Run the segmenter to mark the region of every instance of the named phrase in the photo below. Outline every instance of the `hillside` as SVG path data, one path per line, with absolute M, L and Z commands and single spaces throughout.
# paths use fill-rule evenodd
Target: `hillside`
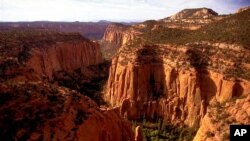
M 122 140 L 132 140 L 134 135 L 133 134 L 129 122 L 120 118 L 116 110 L 100 110 L 98 106 L 91 99 L 72 90 L 47 83 L 41 82 L 12 82 L 10 81 L 6 83 L 0 83 L 0 134 L 1 140 L 11 141 L 17 140 L 21 141 L 30 140 L 37 140 L 50 141 L 54 140 L 67 141 L 71 140 L 80 141 L 98 141 L 101 139 L 113 141 Z M 117 136 L 107 136 L 115 133 Z
M 249 21 L 246 19 L 250 19 L 250 10 L 246 10 L 246 11 L 230 16 L 226 18 L 210 24 L 206 25 L 200 29 L 199 30 L 191 31 L 183 30 L 179 29 L 167 28 L 160 25 L 163 23 L 155 23 L 155 25 L 159 25 L 158 27 L 153 29 L 151 28 L 144 29 L 145 31 L 142 35 L 142 39 L 147 43 L 145 44 L 151 43 L 155 44 L 160 43 L 171 43 L 184 44 L 188 43 L 205 41 L 218 42 L 235 43 L 241 45 L 246 48 L 250 47 L 249 46 L 249 36 L 250 32 Z
M 226 16 L 221 19 L 204 24 L 199 28 L 194 30 L 169 27 L 168 22 L 150 20 L 130 27 L 128 31 L 132 30 L 140 34 L 131 41 L 122 46 L 112 60 L 105 99 L 109 102 L 112 107 L 120 107 L 122 115 L 132 121 L 136 125 L 140 125 L 147 140 L 167 139 L 172 140 L 209 140 L 209 138 L 220 141 L 228 138 L 228 128 L 223 127 L 219 128 L 214 124 L 209 124 L 211 117 L 218 118 L 212 120 L 219 121 L 221 117 L 215 112 L 209 112 L 215 103 L 215 108 L 227 111 L 225 116 L 230 117 L 236 116 L 240 118 L 233 121 L 220 122 L 222 124 L 233 123 L 238 124 L 244 121 L 250 122 L 244 118 L 250 114 L 245 114 L 241 118 L 241 113 L 234 115 L 228 111 L 235 108 L 230 101 L 243 97 L 247 97 L 250 93 L 250 65 L 249 32 L 249 10 L 244 11 L 236 14 Z M 248 107 L 248 101 L 237 104 L 238 107 L 246 104 Z M 184 23 L 179 27 L 189 27 L 188 23 Z M 226 102 L 231 103 L 226 107 L 222 108 Z M 197 135 L 193 134 L 198 130 Z M 222 133 L 225 135 L 218 135 Z M 164 125 L 162 129 L 161 125 Z
M 200 18 L 205 18 L 203 19 L 208 18 L 214 16 L 218 16 L 218 13 L 217 13 L 211 9 L 207 8 L 195 8 L 191 9 L 185 9 L 181 11 L 170 17 L 169 18 L 174 20 L 175 18 L 175 20 L 180 19 L 185 19 Z

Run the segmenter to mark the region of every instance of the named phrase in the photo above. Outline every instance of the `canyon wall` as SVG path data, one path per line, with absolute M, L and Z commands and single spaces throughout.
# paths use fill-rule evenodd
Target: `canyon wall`
M 230 133 L 229 125 L 245 124 L 245 125 L 249 124 L 250 120 L 249 121 L 250 111 L 250 95 L 246 96 L 244 96 L 237 99 L 232 99 L 229 101 L 222 104 L 214 103 L 208 108 L 208 112 L 207 113 L 203 119 L 200 127 L 194 139 L 194 141 L 203 141 L 207 140 L 220 141 L 229 141 L 229 137 Z
M 208 105 L 213 101 L 217 101 L 221 103 L 229 100 L 234 97 L 242 96 L 250 94 L 250 81 L 244 79 L 228 77 L 225 73 L 229 68 L 234 66 L 235 64 L 234 60 L 227 60 L 225 57 L 229 54 L 234 55 L 232 56 L 239 55 L 234 59 L 241 57 L 244 61 L 245 50 L 237 50 L 237 48 L 231 45 L 221 44 L 207 47 L 197 49 L 186 46 L 170 45 L 146 46 L 138 47 L 137 49 L 133 50 L 126 48 L 120 51 L 118 56 L 113 59 L 110 72 L 107 89 L 106 98 L 112 106 L 121 108 L 121 114 L 130 119 L 139 119 L 144 116 L 148 119 L 156 119 L 160 117 L 174 124 L 183 123 L 192 127 L 199 127 L 202 119 L 207 112 Z M 227 50 L 227 54 L 222 50 Z M 207 53 L 211 56 L 206 56 Z
M 80 41 L 66 42 L 58 42 L 54 44 L 42 47 L 36 47 L 31 49 L 30 54 L 31 54 L 31 58 L 27 61 L 26 65 L 27 67 L 32 69 L 37 73 L 42 76 L 42 75 L 47 77 L 51 79 L 53 74 L 57 72 L 58 71 L 64 71 L 69 72 L 79 68 L 82 69 L 87 66 L 94 65 L 96 65 L 102 62 L 102 57 L 100 51 L 100 46 L 96 43 L 90 41 L 78 40 Z
M 12 37 L 2 45 L 5 47 L 1 50 L 0 67 L 0 93 L 0 136 L 1 140 L 5 140 L 12 141 L 17 140 L 38 141 L 36 140 L 51 141 L 57 140 L 64 141 L 124 141 L 134 141 L 135 137 L 130 122 L 120 116 L 120 110 L 113 108 L 101 108 L 93 101 L 88 97 L 83 95 L 93 95 L 93 91 L 80 94 L 74 90 L 59 86 L 59 81 L 53 78 L 54 73 L 61 74 L 57 71 L 67 72 L 62 74 L 67 80 L 64 82 L 74 85 L 67 75 L 73 71 L 71 78 L 77 81 L 81 81 L 88 83 L 84 86 L 94 89 L 92 85 L 88 85 L 92 80 L 90 74 L 94 75 L 96 72 L 102 70 L 98 64 L 103 62 L 99 45 L 86 39 L 78 34 L 66 34 L 50 32 L 35 31 L 10 32 L 8 37 Z M 53 82 L 42 79 L 44 77 L 54 81 Z M 83 74 L 91 78 L 84 79 Z M 85 70 L 90 73 L 85 73 Z M 84 71 L 77 71 L 80 69 Z M 7 36 L 1 36 L 2 38 Z
M 135 31 L 134 31 L 128 26 L 120 24 L 112 24 L 108 26 L 104 34 L 102 41 L 103 42 L 107 43 L 109 47 L 106 47 L 111 49 L 114 48 L 119 48 L 135 38 Z

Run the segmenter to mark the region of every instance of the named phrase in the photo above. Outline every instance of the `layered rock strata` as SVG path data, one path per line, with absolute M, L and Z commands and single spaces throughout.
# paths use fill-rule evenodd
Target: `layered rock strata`
M 247 71 L 241 74 L 237 78 L 230 73 L 234 73 L 235 67 L 239 70 L 244 70 L 250 62 L 246 57 L 249 52 L 248 50 L 239 50 L 236 45 L 201 43 L 199 48 L 194 45 L 181 46 L 175 45 L 165 45 L 143 46 L 132 49 L 128 47 L 121 50 L 117 56 L 113 59 L 110 72 L 107 89 L 106 98 L 112 106 L 121 108 L 121 114 L 131 119 L 139 119 L 144 116 L 148 119 L 164 118 L 165 120 L 175 124 L 180 123 L 184 123 L 192 127 L 199 127 L 201 121 L 207 112 L 207 108 L 211 101 L 215 100 L 221 103 L 229 100 L 234 97 L 248 95 L 250 92 L 250 81 L 244 78 L 248 75 Z M 227 59 L 228 56 L 234 59 Z
M 129 42 L 133 40 L 135 37 L 137 33 L 133 30 L 131 26 L 128 26 L 120 24 L 112 24 L 108 26 L 104 34 L 102 41 L 103 42 L 108 44 L 108 48 L 114 49 L 115 48 L 119 48 Z
M 26 66 L 32 69 L 40 75 L 43 75 L 52 78 L 53 73 L 54 73 L 58 71 L 62 71 L 71 72 L 76 69 L 82 69 L 85 67 L 98 64 L 102 62 L 102 57 L 100 51 L 100 46 L 96 43 L 90 41 L 78 40 L 80 41 L 70 42 L 58 42 L 55 44 L 47 46 L 35 48 L 32 48 L 31 53 L 30 51 L 31 57 L 28 61 Z

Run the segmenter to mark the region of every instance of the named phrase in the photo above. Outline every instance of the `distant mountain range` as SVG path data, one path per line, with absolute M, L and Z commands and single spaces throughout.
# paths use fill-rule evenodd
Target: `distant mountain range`
M 56 30 L 56 31 L 69 33 L 70 32 L 77 32 L 81 34 L 83 36 L 88 38 L 92 40 L 98 40 L 102 38 L 106 29 L 109 24 L 113 23 L 114 22 L 103 20 L 96 22 L 77 22 L 79 21 L 71 22 L 60 22 L 44 21 L 24 22 L 0 22 L 0 31 L 8 30 L 12 29 L 29 28 L 41 29 L 50 30 Z M 134 23 L 130 23 L 122 22 L 122 24 L 127 24 L 129 25 Z

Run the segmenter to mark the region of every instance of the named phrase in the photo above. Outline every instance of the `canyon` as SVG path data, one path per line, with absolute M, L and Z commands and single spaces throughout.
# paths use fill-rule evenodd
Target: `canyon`
M 128 27 L 117 36 L 117 30 L 121 31 L 119 27 L 115 30 L 107 32 L 108 35 L 104 36 L 104 40 L 111 42 L 118 43 L 118 53 L 114 56 L 112 60 L 105 98 L 113 107 L 119 107 L 122 116 L 132 121 L 141 121 L 142 118 L 148 121 L 156 121 L 160 119 L 167 123 L 178 126 L 187 126 L 191 129 L 198 129 L 198 132 L 194 138 L 195 141 L 208 140 L 229 140 L 229 124 L 248 123 L 249 113 L 244 112 L 248 110 L 247 105 L 242 111 L 236 112 L 235 104 L 228 104 L 225 108 L 223 105 L 242 96 L 244 102 L 238 103 L 237 107 L 249 104 L 248 97 L 250 93 L 249 69 L 249 45 L 242 42 L 240 38 L 247 36 L 242 34 L 238 35 L 241 31 L 233 31 L 237 35 L 238 41 L 231 43 L 230 35 L 224 33 L 218 28 L 225 24 L 228 28 L 238 28 L 243 30 L 239 24 L 226 25 L 226 24 L 237 20 L 239 23 L 241 18 L 249 19 L 249 9 L 232 16 L 218 16 L 218 14 L 210 9 L 202 9 L 184 10 L 171 17 L 158 21 L 149 21 Z M 220 108 L 220 110 L 226 113 L 230 120 L 224 120 L 219 124 L 223 125 L 223 129 L 214 123 L 210 123 L 212 119 L 218 121 L 214 116 L 220 117 L 220 113 L 213 111 L 211 107 Z M 221 41 L 215 37 L 208 38 L 211 34 L 226 38 Z M 186 22 L 186 24 L 177 26 L 173 28 L 171 24 L 175 25 L 179 21 Z M 190 28 L 190 22 L 199 28 Z M 129 32 L 133 40 L 126 38 Z M 192 31 L 180 31 L 184 29 Z M 231 110 L 234 109 L 234 115 Z M 120 35 L 124 32 L 124 36 Z M 218 105 L 216 107 L 211 105 Z
M 59 140 L 63 141 L 70 140 L 89 141 L 110 140 L 134 140 L 135 138 L 130 122 L 119 115 L 119 110 L 115 108 L 101 108 L 90 98 L 74 90 L 64 87 L 52 82 L 54 79 L 54 75 L 60 72 L 71 73 L 78 70 L 82 73 L 90 72 L 88 67 L 101 64 L 103 61 L 98 44 L 87 39 L 78 34 L 64 34 L 51 32 L 37 31 L 26 31 L 22 30 L 8 33 L 0 33 L 6 35 L 2 38 L 1 58 L 0 62 L 1 70 L 1 82 L 0 89 L 1 93 L 0 110 L 0 126 L 1 130 L 0 135 L 2 140 L 42 140 L 46 141 L 55 140 Z M 94 74 L 88 73 L 90 81 Z M 2 39 L 10 35 L 13 38 Z M 13 35 L 19 36 L 16 39 Z
M 207 8 L 198 8 L 196 9 L 185 9 L 174 15 L 160 20 L 150 20 L 140 23 L 136 23 L 131 25 L 118 23 L 106 24 L 101 31 L 104 37 L 99 41 L 101 34 L 90 39 L 83 37 L 83 33 L 64 33 L 57 30 L 34 28 L 21 27 L 0 31 L 0 138 L 4 140 L 23 140 L 34 141 L 38 140 L 49 141 L 55 140 L 66 141 L 72 140 L 81 141 L 141 141 L 162 140 L 207 141 L 211 140 L 220 141 L 229 140 L 229 124 L 249 124 L 250 110 L 250 60 L 249 39 L 250 35 L 249 21 L 250 10 L 246 7 L 231 15 L 220 15 L 211 9 Z M 39 28 L 42 23 L 38 23 Z

